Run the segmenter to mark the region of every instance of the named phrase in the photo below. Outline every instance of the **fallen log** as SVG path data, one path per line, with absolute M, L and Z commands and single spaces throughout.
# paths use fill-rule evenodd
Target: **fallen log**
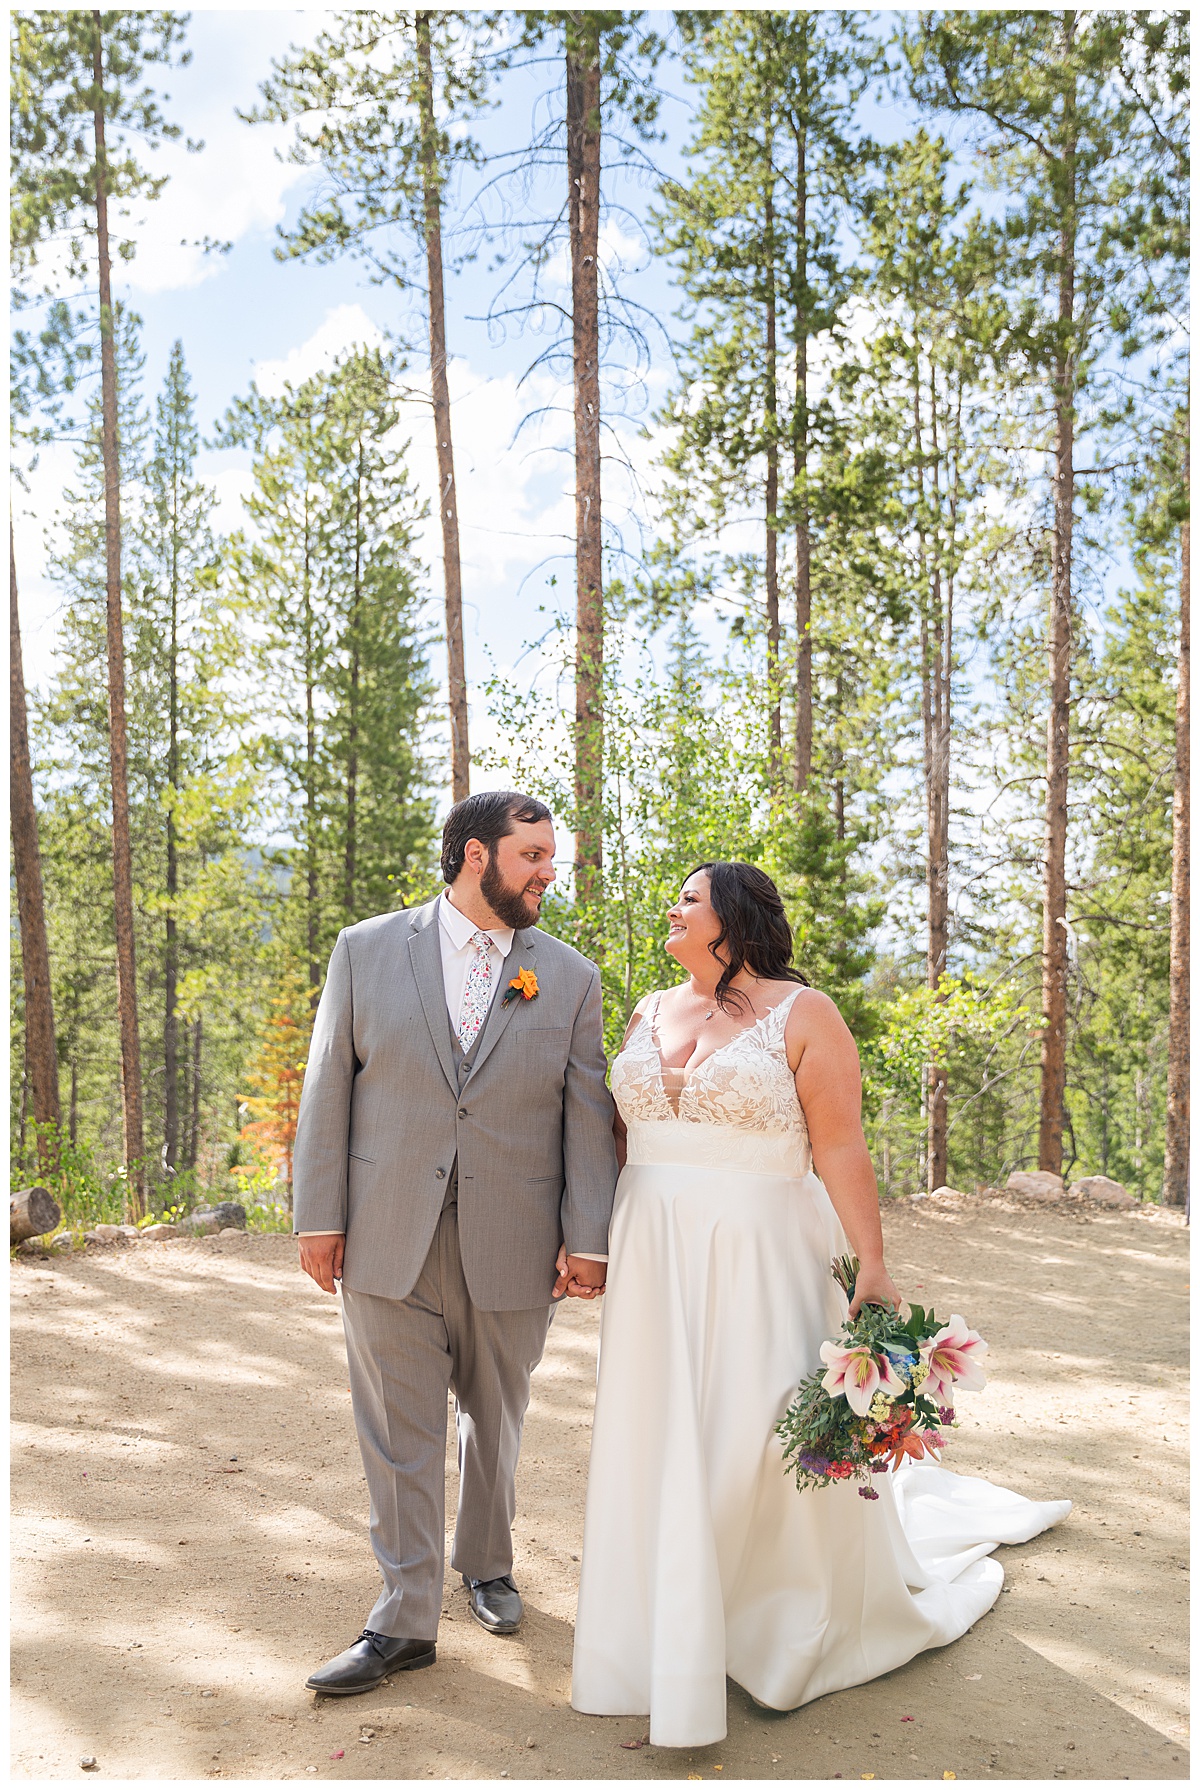
M 60 1207 L 46 1188 L 36 1186 L 13 1192 L 10 1197 L 10 1246 L 52 1231 L 60 1221 L 61 1215 Z

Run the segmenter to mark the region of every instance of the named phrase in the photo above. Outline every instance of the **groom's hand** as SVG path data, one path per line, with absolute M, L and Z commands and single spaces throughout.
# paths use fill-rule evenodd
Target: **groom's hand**
M 556 1301 L 565 1296 L 593 1298 L 603 1293 L 608 1263 L 575 1256 L 568 1256 L 564 1244 L 559 1250 L 556 1265 L 557 1276 L 552 1292 L 552 1299 Z
M 341 1278 L 345 1243 L 345 1234 L 326 1234 L 307 1237 L 301 1236 L 299 1240 L 300 1266 L 322 1289 L 331 1294 L 335 1291 L 334 1281 Z
M 570 1255 L 566 1258 L 569 1278 L 566 1290 L 568 1296 L 592 1299 L 604 1293 L 608 1263 L 585 1257 Z

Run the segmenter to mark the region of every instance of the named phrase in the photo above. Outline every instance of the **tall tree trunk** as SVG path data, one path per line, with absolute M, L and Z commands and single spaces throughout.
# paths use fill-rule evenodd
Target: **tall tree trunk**
M 197 1015 L 193 1028 L 193 1058 L 192 1062 L 189 1137 L 189 1157 L 187 1166 L 193 1169 L 197 1166 L 200 1137 L 200 1120 L 202 1085 L 202 1015 Z
M 845 761 L 842 743 L 842 733 L 844 721 L 844 696 L 845 692 L 843 668 L 840 664 L 835 679 L 833 744 L 831 763 L 834 774 L 834 805 L 836 837 L 839 845 L 844 844 L 846 836 L 846 812 Z M 839 854 L 838 874 L 844 900 L 845 891 L 846 867 L 844 855 Z
M 576 494 L 576 710 L 575 714 L 576 898 L 587 916 L 600 897 L 603 847 L 603 656 L 604 606 L 602 576 L 600 413 L 597 257 L 601 136 L 599 30 L 585 13 L 568 14 L 566 68 L 567 148 L 572 295 Z
M 56 1134 L 61 1122 L 57 1057 L 43 884 L 30 754 L 13 533 L 10 518 L 10 813 L 24 983 L 25 1051 L 42 1172 L 51 1172 L 58 1138 L 42 1128 L 53 1127 Z
M 319 916 L 318 911 L 319 884 L 318 879 L 316 792 L 316 756 L 314 626 L 312 606 L 310 521 L 307 492 L 305 503 L 303 590 L 306 737 L 305 751 L 306 941 L 311 1008 L 315 1011 L 321 980 L 321 969 L 318 953 Z
M 767 279 L 765 361 L 766 478 L 765 588 L 767 633 L 768 777 L 771 800 L 777 800 L 781 789 L 782 765 L 781 700 L 779 668 L 780 650 L 780 620 L 778 574 L 778 533 L 779 463 L 777 371 L 777 314 L 775 264 L 774 195 L 768 184 L 765 206 L 767 248 L 764 260 Z
M 928 797 L 928 909 L 927 982 L 940 1003 L 947 998 L 941 982 L 947 971 L 949 898 L 950 697 L 949 675 L 952 628 L 952 595 L 949 588 L 943 600 L 940 571 L 935 577 L 934 599 L 939 620 L 933 636 L 932 745 Z M 939 1059 L 930 1063 L 928 1160 L 931 1191 L 946 1184 L 948 1172 L 948 1081 L 945 1063 Z
M 1188 1206 L 1190 1093 L 1189 998 L 1190 940 L 1189 905 L 1190 891 L 1190 747 L 1190 522 L 1184 521 L 1181 531 L 1180 629 L 1178 664 L 1171 904 L 1169 1038 L 1163 1202 L 1173 1206 Z M 1186 492 L 1189 478 L 1189 457 L 1185 450 L 1183 479 Z
M 178 974 L 178 932 L 175 906 L 178 888 L 178 857 L 175 809 L 179 786 L 178 645 L 178 549 L 179 533 L 177 509 L 178 480 L 172 473 L 172 527 L 170 577 L 168 803 L 166 823 L 166 937 L 164 959 L 164 1164 L 168 1172 L 174 1172 L 179 1155 L 179 1094 L 177 994 Z
M 343 898 L 347 924 L 353 922 L 355 912 L 358 770 L 358 707 L 361 659 L 359 630 L 360 624 L 362 540 L 361 516 L 363 483 L 362 453 L 360 442 L 355 494 L 354 571 L 350 635 L 351 651 L 348 744 L 346 775 L 346 817 Z
M 943 573 L 941 529 L 934 533 L 930 598 L 932 625 L 930 665 L 931 701 L 928 788 L 928 907 L 927 982 L 940 1003 L 947 995 L 941 985 L 947 967 L 949 895 L 950 705 L 950 671 L 952 656 L 952 587 Z M 944 1059 L 930 1062 L 929 1084 L 928 1191 L 946 1184 L 948 1172 L 948 1078 Z M 932 498 L 935 518 L 942 515 L 936 372 L 931 361 L 929 395 Z
M 936 992 L 945 963 L 946 937 L 945 882 L 940 873 L 942 848 L 939 789 L 942 706 L 940 686 L 942 626 L 940 577 L 936 529 L 929 540 L 930 519 L 926 505 L 926 465 L 933 466 L 933 512 L 937 516 L 937 466 L 935 397 L 932 368 L 929 400 L 932 447 L 926 453 L 922 399 L 920 331 L 914 333 L 912 455 L 917 485 L 916 537 L 920 599 L 920 674 L 923 782 L 926 822 L 927 946 L 927 986 Z M 924 1066 L 922 1097 L 925 1132 L 924 1168 L 927 1191 L 932 1192 L 946 1182 L 946 1070 L 940 1056 L 934 1051 Z
M 439 182 L 429 11 L 416 14 L 422 144 L 424 223 L 427 263 L 431 382 L 439 481 L 439 505 L 443 544 L 449 709 L 451 732 L 451 800 L 456 803 L 468 796 L 470 764 L 458 522 L 448 386 Z
M 93 118 L 96 165 L 96 206 L 101 350 L 102 446 L 105 485 L 106 637 L 111 779 L 114 905 L 123 1113 L 123 1153 L 127 1176 L 129 1216 L 138 1219 L 146 1213 L 143 1104 L 138 1023 L 127 759 L 121 568 L 120 479 L 114 327 L 107 211 L 104 95 L 101 12 L 94 11 L 93 71 L 96 100 Z
M 1076 196 L 1074 117 L 1075 99 L 1073 78 L 1064 97 L 1064 185 L 1058 251 L 1058 340 L 1054 372 L 1055 445 L 1053 550 L 1048 645 L 1049 692 L 1042 968 L 1042 1023 L 1039 1168 L 1045 1172 L 1062 1173 L 1066 1067 L 1065 1061 L 1068 957 L 1066 902 L 1066 858 L 1071 662 L 1072 597 L 1074 394 L 1077 361 L 1073 339 L 1075 280 Z M 1063 15 L 1067 58 L 1073 49 L 1074 14 Z
M 807 133 L 803 128 L 796 133 L 797 180 L 796 211 L 797 296 L 795 331 L 796 362 L 793 473 L 798 507 L 795 528 L 795 614 L 797 642 L 796 703 L 793 772 L 794 790 L 804 795 L 811 778 L 813 750 L 811 602 L 811 527 L 807 483 L 808 461 L 808 291 L 807 264 Z M 804 86 L 807 93 L 807 67 Z

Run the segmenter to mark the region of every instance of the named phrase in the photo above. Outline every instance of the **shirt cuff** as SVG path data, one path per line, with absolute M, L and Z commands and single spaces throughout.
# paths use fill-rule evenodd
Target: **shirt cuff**
M 568 1254 L 580 1259 L 602 1262 L 607 1262 L 610 1258 L 605 1254 L 599 1254 L 591 1252 L 569 1251 Z
M 335 1231 L 325 1230 L 323 1231 L 307 1231 L 295 1233 L 297 1237 L 301 1238 L 336 1235 L 345 1235 L 343 1231 Z

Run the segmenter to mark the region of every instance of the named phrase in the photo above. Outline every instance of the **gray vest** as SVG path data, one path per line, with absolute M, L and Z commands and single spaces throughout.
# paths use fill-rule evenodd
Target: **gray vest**
M 504 990 L 508 980 L 508 966 L 516 947 L 515 943 L 497 973 L 500 983 L 493 995 L 488 1012 L 468 1052 L 462 1051 L 454 1024 L 450 1018 L 449 1009 L 445 1008 L 447 1025 L 457 1072 L 458 1086 L 461 1094 L 465 1091 L 472 1073 L 475 1059 L 493 1019 L 500 1009 L 504 998 Z M 443 1210 L 458 1203 L 458 1164 L 456 1158 L 448 1177 L 448 1184 Z

